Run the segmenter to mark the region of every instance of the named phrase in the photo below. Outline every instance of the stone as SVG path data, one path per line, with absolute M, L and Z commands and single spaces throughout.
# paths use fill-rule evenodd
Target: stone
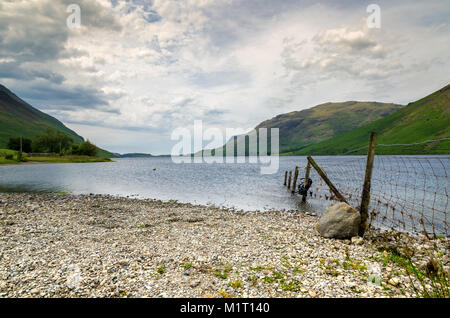
M 390 284 L 394 286 L 395 286 L 399 285 L 400 281 L 397 277 L 394 277 L 388 280 L 389 285 Z
M 362 237 L 360 237 L 354 236 L 356 237 L 352 237 L 351 242 L 354 245 L 363 245 L 364 241 Z
M 324 237 L 329 238 L 345 239 L 349 239 L 353 237 L 358 235 L 358 231 L 361 219 L 360 214 L 355 210 L 345 203 L 338 203 L 327 208 L 324 214 L 320 217 L 318 229 L 320 234 Z

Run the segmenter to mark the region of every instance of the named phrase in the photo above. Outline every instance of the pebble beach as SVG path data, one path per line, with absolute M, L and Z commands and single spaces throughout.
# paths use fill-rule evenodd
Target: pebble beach
M 316 230 L 317 217 L 293 211 L 249 212 L 236 211 L 210 206 L 201 206 L 170 201 L 148 200 L 99 195 L 0 193 L 0 297 L 247 297 L 416 297 L 410 279 L 402 268 L 386 260 L 386 251 L 381 251 L 375 239 L 334 240 L 321 237 Z M 439 258 L 447 272 L 449 263 L 449 239 L 430 240 L 418 236 L 410 247 L 418 250 L 413 259 L 419 264 L 425 264 L 430 255 Z

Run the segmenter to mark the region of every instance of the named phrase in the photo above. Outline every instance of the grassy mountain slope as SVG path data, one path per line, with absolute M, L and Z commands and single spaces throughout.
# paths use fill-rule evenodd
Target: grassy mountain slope
M 332 155 L 341 154 L 361 147 L 365 147 L 368 143 L 370 132 L 374 131 L 378 133 L 377 144 L 409 144 L 450 137 L 450 85 L 447 86 L 432 94 L 415 102 L 411 103 L 394 113 L 388 116 L 338 136 L 302 149 L 293 153 L 297 155 Z M 411 146 L 377 146 L 377 154 L 450 154 L 450 140 L 446 140 L 438 142 L 427 143 Z M 368 149 L 364 149 L 357 152 L 351 152 L 351 154 L 359 154 L 366 153 Z
M 5 148 L 10 137 L 22 136 L 26 138 L 31 138 L 38 134 L 43 132 L 48 128 L 50 128 L 61 131 L 73 138 L 76 145 L 83 141 L 83 137 L 80 136 L 75 132 L 67 127 L 61 122 L 55 118 L 40 111 L 30 105 L 21 99 L 4 86 L 0 84 L 0 148 Z M 99 149 L 99 156 L 108 157 L 114 157 L 114 155 L 102 149 Z
M 313 144 L 352 130 L 358 127 L 369 123 L 393 113 L 404 106 L 398 104 L 386 103 L 349 101 L 338 103 L 326 103 L 305 110 L 292 112 L 279 115 L 258 125 L 255 129 L 264 128 L 279 128 L 280 144 L 280 154 L 290 155 L 294 152 Z M 244 137 L 238 136 L 236 140 L 230 140 L 223 148 L 225 153 L 226 146 L 233 142 L 237 145 L 246 141 Z
M 371 102 L 360 102 L 351 101 L 339 103 L 325 103 L 306 110 L 298 111 L 280 115 L 274 118 L 261 123 L 255 128 L 280 128 L 280 153 L 288 153 L 318 142 L 344 133 L 388 115 L 394 112 L 402 107 L 402 105 Z

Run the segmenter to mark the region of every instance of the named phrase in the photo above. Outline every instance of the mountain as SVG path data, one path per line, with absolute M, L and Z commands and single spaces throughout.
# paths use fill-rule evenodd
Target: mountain
M 145 158 L 154 157 L 153 155 L 145 153 L 128 153 L 124 154 L 119 154 L 117 155 L 121 158 Z
M 0 149 L 5 148 L 10 137 L 22 136 L 26 138 L 32 138 L 36 135 L 43 132 L 48 128 L 61 131 L 73 138 L 75 144 L 79 144 L 84 141 L 83 137 L 67 127 L 61 122 L 55 118 L 35 108 L 20 98 L 4 86 L 0 84 Z M 115 157 L 114 155 L 100 148 L 98 156 L 107 157 Z
M 443 88 L 419 100 L 409 104 L 403 108 L 388 116 L 333 138 L 318 143 L 295 152 L 296 155 L 333 155 L 347 153 L 351 151 L 349 154 L 363 154 L 367 152 L 367 149 L 353 152 L 352 150 L 367 146 L 371 130 L 378 133 L 376 154 L 450 154 L 450 140 L 443 140 L 429 143 L 425 141 L 447 138 L 450 138 L 450 84 Z M 412 144 L 416 144 L 411 146 L 383 146 L 383 144 Z
M 344 133 L 389 115 L 402 108 L 402 105 L 389 103 L 367 102 L 347 101 L 349 102 L 331 103 L 327 103 L 318 105 L 309 109 L 282 114 L 261 123 L 256 127 L 256 131 L 260 128 L 279 128 L 280 144 L 280 154 L 290 155 L 303 148 L 316 143 Z M 234 142 L 237 144 L 244 142 L 243 136 L 238 136 Z M 233 142 L 232 138 L 227 144 Z

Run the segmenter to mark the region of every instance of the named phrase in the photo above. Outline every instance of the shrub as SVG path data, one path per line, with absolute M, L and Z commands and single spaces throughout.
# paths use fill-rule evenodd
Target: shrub
M 88 140 L 87 141 L 82 143 L 79 145 L 72 145 L 71 152 L 71 154 L 75 155 L 79 155 L 92 156 L 92 157 L 96 156 L 98 152 L 98 148 Z

